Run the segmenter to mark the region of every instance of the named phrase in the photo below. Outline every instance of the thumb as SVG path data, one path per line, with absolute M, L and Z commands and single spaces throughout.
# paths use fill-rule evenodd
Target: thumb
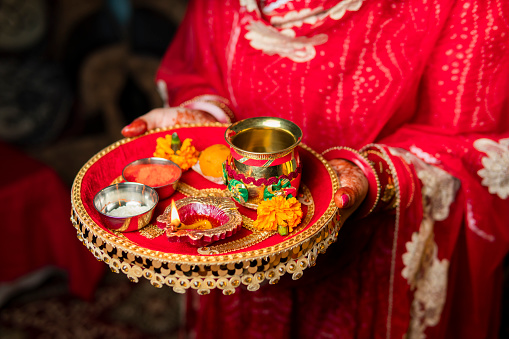
M 132 137 L 140 135 L 144 133 L 149 130 L 159 127 L 164 127 L 172 123 L 171 109 L 167 108 L 156 108 L 141 116 L 136 119 L 130 124 L 126 126 L 122 129 L 122 135 L 125 137 Z
M 340 159 L 331 159 L 329 162 L 337 174 L 339 179 L 340 187 L 336 192 L 334 196 L 334 200 L 337 207 L 341 209 L 341 214 L 346 218 L 352 214 L 361 204 L 365 198 L 368 190 L 368 181 L 361 169 L 354 164 L 346 160 Z
M 337 207 L 341 209 L 344 209 L 352 207 L 355 203 L 357 199 L 356 200 L 357 197 L 354 191 L 351 187 L 340 187 L 336 192 L 334 196 L 334 200 Z

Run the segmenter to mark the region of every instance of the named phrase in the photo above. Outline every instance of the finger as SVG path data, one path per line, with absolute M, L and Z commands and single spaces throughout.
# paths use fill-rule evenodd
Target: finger
M 124 137 L 134 137 L 142 134 L 146 132 L 147 130 L 147 125 L 146 121 L 140 118 L 139 118 L 137 119 L 136 119 L 130 124 L 124 127 L 121 132 Z
M 337 207 L 343 209 L 349 208 L 355 204 L 356 196 L 352 188 L 348 187 L 340 187 L 336 192 L 334 196 L 334 200 Z
M 157 127 L 164 127 L 164 119 L 167 112 L 165 110 L 167 109 L 161 109 L 157 108 L 159 109 L 154 109 L 136 119 L 130 124 L 124 127 L 121 132 L 124 137 L 134 137 L 140 135 L 144 133 L 148 130 L 153 129 Z

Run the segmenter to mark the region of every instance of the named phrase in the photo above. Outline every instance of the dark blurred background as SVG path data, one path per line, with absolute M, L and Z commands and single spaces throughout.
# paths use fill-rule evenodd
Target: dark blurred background
M 182 297 L 168 288 L 156 289 L 144 279 L 137 284 L 130 283 L 124 274 L 113 274 L 103 262 L 104 272 L 97 287 L 93 288 L 93 297 L 87 300 L 69 291 L 68 274 L 69 265 L 86 268 L 86 262 L 95 259 L 76 238 L 76 232 L 69 220 L 71 184 L 80 169 L 96 152 L 122 138 L 120 129 L 136 117 L 162 104 L 154 83 L 156 69 L 185 12 L 187 0 L 0 0 L 0 170 L 0 259 L 3 264 L 0 268 L 0 338 L 176 338 L 180 336 Z M 78 261 L 70 264 L 60 257 L 77 250 Z
M 136 117 L 161 104 L 153 79 L 161 57 L 172 38 L 186 8 L 186 0 L 86 0 L 0 0 L 0 139 L 18 146 L 32 155 L 54 167 L 69 184 L 82 164 L 101 147 L 121 138 L 120 128 Z

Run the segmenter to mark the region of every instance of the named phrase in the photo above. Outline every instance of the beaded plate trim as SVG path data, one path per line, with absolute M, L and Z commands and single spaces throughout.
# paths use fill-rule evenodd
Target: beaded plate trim
M 166 285 L 172 288 L 175 293 L 184 293 L 190 288 L 196 290 L 199 295 L 209 294 L 211 289 L 219 288 L 225 296 L 235 293 L 235 289 L 243 285 L 250 291 L 257 291 L 266 279 L 270 284 L 277 284 L 281 277 L 287 273 L 292 275 L 293 281 L 301 278 L 305 269 L 315 265 L 318 254 L 323 254 L 331 244 L 335 242 L 341 225 L 339 214 L 334 217 L 317 237 L 301 245 L 296 254 L 285 252 L 273 258 L 262 258 L 255 260 L 241 260 L 237 262 L 225 263 L 221 265 L 205 266 L 205 275 L 199 266 L 184 264 L 178 264 L 138 257 L 127 250 L 120 250 L 94 236 L 79 220 L 73 212 L 70 219 L 77 230 L 77 237 L 97 259 L 105 262 L 113 273 L 125 273 L 131 282 L 138 282 L 140 278 L 145 277 L 155 288 L 161 288 Z M 124 237 L 126 242 L 131 242 L 120 232 L 119 237 Z

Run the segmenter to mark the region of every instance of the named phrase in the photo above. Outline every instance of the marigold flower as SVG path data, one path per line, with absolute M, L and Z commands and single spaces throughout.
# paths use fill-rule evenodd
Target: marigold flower
M 301 208 L 301 204 L 294 197 L 287 199 L 283 196 L 276 196 L 269 200 L 262 201 L 257 208 L 257 218 L 252 225 L 259 230 L 265 230 L 276 231 L 279 225 L 288 227 L 290 232 L 292 232 L 294 227 L 296 227 L 301 221 L 303 213 Z
M 184 171 L 192 167 L 198 160 L 199 153 L 196 149 L 192 144 L 192 139 L 188 138 L 183 141 L 180 149 L 175 152 L 171 149 L 171 135 L 169 134 L 165 136 L 165 138 L 160 137 L 155 141 L 157 142 L 155 151 L 154 156 L 168 159 L 180 166 L 183 171 Z

